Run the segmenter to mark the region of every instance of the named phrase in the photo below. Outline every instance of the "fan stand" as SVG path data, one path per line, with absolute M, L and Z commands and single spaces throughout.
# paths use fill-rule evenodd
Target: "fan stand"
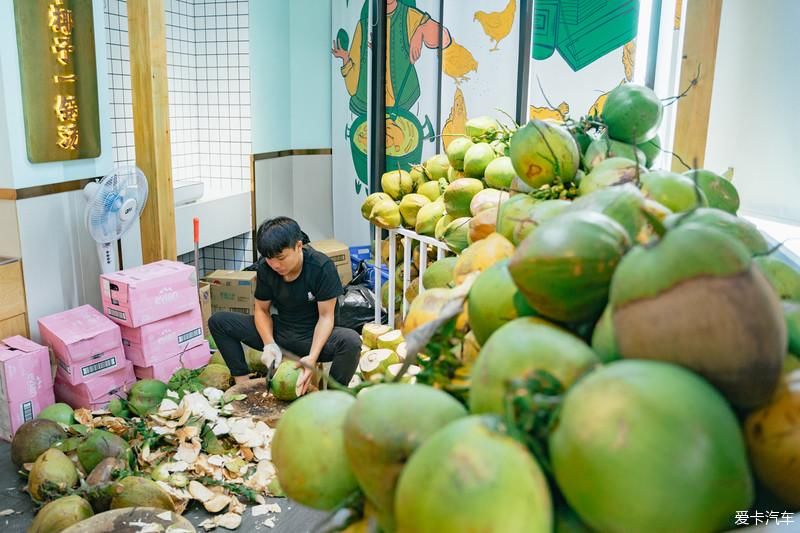
M 108 242 L 106 243 L 97 243 L 97 250 L 101 268 L 101 273 L 106 274 L 115 272 L 118 270 L 116 252 L 114 249 L 113 243 Z

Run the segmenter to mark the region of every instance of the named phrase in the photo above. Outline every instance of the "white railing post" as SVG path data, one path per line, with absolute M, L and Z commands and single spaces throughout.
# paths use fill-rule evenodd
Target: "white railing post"
M 375 225 L 375 233 L 374 244 L 375 248 L 374 259 L 375 268 L 374 275 L 374 283 L 373 287 L 375 306 L 375 324 L 381 324 L 382 298 L 382 286 L 381 269 L 382 265 L 381 252 L 382 247 L 381 228 Z
M 395 302 L 396 280 L 395 272 L 396 270 L 396 234 L 397 230 L 389 230 L 389 278 L 388 305 L 390 313 L 389 312 L 388 323 L 390 328 L 394 329 L 395 323 Z
M 404 234 L 404 241 L 403 239 L 404 247 L 403 272 L 403 277 L 402 310 L 402 316 L 404 319 L 408 311 L 408 303 L 406 298 L 406 294 L 410 280 L 410 271 L 412 260 L 411 240 L 408 234 Z
M 428 244 L 422 240 L 420 243 L 420 260 L 418 278 L 418 294 L 421 294 L 425 290 L 422 283 L 422 277 L 427 267 L 427 254 Z

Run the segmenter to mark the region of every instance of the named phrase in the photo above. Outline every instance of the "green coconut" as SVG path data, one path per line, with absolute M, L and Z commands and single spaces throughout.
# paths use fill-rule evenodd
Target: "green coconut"
M 501 139 L 496 139 L 492 141 L 491 140 L 490 144 L 498 157 L 507 157 L 509 152 L 509 146 L 507 142 Z
M 270 382 L 270 390 L 277 399 L 285 401 L 290 401 L 298 398 L 297 383 L 303 372 L 303 368 L 298 367 L 294 361 L 285 360 L 278 367 Z
M 533 231 L 546 221 L 556 217 L 567 210 L 572 205 L 571 201 L 556 199 L 536 202 L 530 210 L 529 214 L 525 217 L 517 221 L 513 228 L 511 236 L 511 242 L 517 246 Z
M 369 195 L 364 201 L 361 206 L 361 213 L 363 218 L 368 219 L 370 216 L 374 207 L 378 202 L 386 200 L 393 200 L 391 196 L 383 192 L 377 192 Z
M 250 372 L 262 374 L 267 372 L 267 367 L 261 360 L 263 352 L 248 346 L 243 346 L 246 363 Z
M 784 315 L 787 326 L 788 344 L 789 352 L 795 354 L 800 353 L 800 302 L 796 302 L 784 301 L 783 304 Z M 789 359 L 794 359 L 790 355 Z
M 29 528 L 27 533 L 57 533 L 94 515 L 91 505 L 84 499 L 76 495 L 71 496 L 66 496 L 50 502 L 39 510 Z
M 524 182 L 519 176 L 515 176 L 512 182 L 509 190 L 510 196 L 519 195 L 526 195 L 534 191 L 535 189 Z
M 413 190 L 417 190 L 422 184 L 428 181 L 425 169 L 422 165 L 412 165 L 409 174 L 411 177 L 413 185 Z
M 464 158 L 464 173 L 466 177 L 471 178 L 479 179 L 483 178 L 486 168 L 497 156 L 493 148 L 488 143 L 483 142 L 472 145 L 467 151 Z
M 687 211 L 697 206 L 707 206 L 708 203 L 704 193 L 695 186 L 693 181 L 685 176 L 667 171 L 659 170 L 643 174 L 640 178 L 643 193 L 648 197 L 660 203 L 676 213 Z
M 434 434 L 417 449 L 403 470 L 398 482 L 396 500 L 397 532 L 459 533 L 467 531 L 497 531 L 498 527 L 507 533 L 550 533 L 553 527 L 551 498 L 546 478 L 534 458 L 522 444 L 507 435 L 499 419 L 491 416 L 470 416 L 450 423 Z
M 789 264 L 771 255 L 754 257 L 754 262 L 770 283 L 778 297 L 783 300 L 793 300 L 800 301 L 800 271 L 796 270 Z
M 437 221 L 435 227 L 434 231 L 434 235 L 437 240 L 441 240 L 447 227 L 454 219 L 449 215 L 445 211 L 445 215 Z
M 65 403 L 55 403 L 44 408 L 36 418 L 50 420 L 66 425 L 71 425 L 75 423 L 74 412 L 72 407 Z
M 619 353 L 623 358 L 654 359 L 684 366 L 697 372 L 718 388 L 732 404 L 744 408 L 756 407 L 767 401 L 777 385 L 787 344 L 786 326 L 779 300 L 762 274 L 752 264 L 749 251 L 740 241 L 712 227 L 690 222 L 669 231 L 657 245 L 634 247 L 622 260 L 614 273 L 609 297 L 613 310 L 613 328 Z
M 386 229 L 394 229 L 400 227 L 402 221 L 402 217 L 397 204 L 391 200 L 380 200 L 374 206 L 369 217 L 370 222 L 379 227 Z
M 582 178 L 578 187 L 579 195 L 584 196 L 604 188 L 630 183 L 636 184 L 642 175 L 646 173 L 646 169 L 628 158 L 615 157 L 604 160 L 593 167 L 592 171 Z
M 617 361 L 597 370 L 575 384 L 566 394 L 557 424 L 549 439 L 549 450 L 556 481 L 569 504 L 593 530 L 612 532 L 645 531 L 655 533 L 723 531 L 730 527 L 736 512 L 750 508 L 754 492 L 742 435 L 737 419 L 723 397 L 698 375 L 676 366 L 654 361 Z
M 480 180 L 469 178 L 461 178 L 450 183 L 443 194 L 446 210 L 449 215 L 455 218 L 470 216 L 470 204 L 474 196 L 483 190 L 483 185 Z
M 390 530 L 394 509 L 396 483 L 406 462 L 413 452 L 435 432 L 449 422 L 466 415 L 466 411 L 460 403 L 445 392 L 425 385 L 392 383 L 374 386 L 358 397 L 346 416 L 344 426 L 344 447 L 354 475 L 368 500 L 372 502 L 384 519 L 382 526 Z
M 388 325 L 371 323 L 369 324 L 365 324 L 362 329 L 362 342 L 370 349 L 377 349 L 377 338 L 384 334 L 392 330 Z M 388 286 L 387 282 L 384 286 Z
M 422 285 L 426 290 L 434 288 L 448 288 L 453 281 L 453 273 L 458 257 L 445 257 L 430 264 L 422 275 Z
M 543 223 L 519 245 L 509 265 L 512 278 L 530 305 L 541 315 L 561 322 L 576 323 L 598 318 L 606 305 L 612 274 L 630 245 L 628 234 L 620 224 L 603 214 L 590 211 L 575 211 L 562 214 Z
M 511 158 L 507 156 L 500 156 L 490 162 L 487 166 L 484 172 L 484 180 L 489 187 L 502 190 L 509 190 L 516 175 Z
M 494 138 L 500 129 L 498 122 L 492 117 L 484 115 L 482 116 L 475 117 L 466 121 L 465 128 L 466 135 L 473 139 L 474 141 L 483 140 L 490 140 Z
M 497 232 L 513 242 L 516 228 L 526 226 L 533 208 L 539 201 L 525 194 L 518 194 L 512 196 L 499 207 L 498 213 Z
M 580 153 L 576 141 L 566 129 L 558 125 L 552 123 L 534 119 L 516 131 L 511 138 L 509 154 L 516 174 L 528 185 L 535 188 L 554 183 L 557 179 L 564 183 L 571 182 L 576 175 L 580 162 Z
M 446 149 L 446 152 L 450 166 L 452 171 L 464 171 L 464 161 L 467 151 L 474 145 L 471 139 L 467 137 L 455 137 L 450 142 Z
M 663 103 L 650 88 L 638 84 L 626 83 L 615 88 L 608 94 L 600 116 L 607 127 L 608 135 L 613 139 L 627 143 L 636 144 L 656 136 L 663 114 Z
M 545 371 L 556 379 L 566 389 L 598 363 L 597 357 L 588 345 L 570 333 L 544 320 L 534 317 L 523 317 L 511 321 L 499 328 L 483 345 L 472 371 L 472 384 L 469 400 L 471 413 L 494 413 L 500 415 L 505 413 L 508 384 L 512 379 L 531 377 L 538 371 Z
M 614 334 L 613 317 L 613 309 L 609 304 L 606 308 L 595 326 L 592 334 L 591 343 L 592 348 L 601 362 L 606 363 L 620 358 Z
M 81 465 L 86 472 L 90 472 L 104 459 L 109 457 L 118 458 L 128 463 L 132 462 L 133 454 L 129 444 L 122 438 L 114 434 L 104 430 L 98 429 L 93 429 L 88 434 L 86 438 L 77 448 L 77 455 Z
M 174 503 L 170 495 L 155 482 L 146 478 L 134 476 L 129 476 L 114 484 L 112 491 L 111 509 L 118 509 L 132 507 L 152 507 L 172 511 L 176 511 Z
M 448 170 L 447 182 L 448 180 L 449 184 L 458 179 L 464 178 L 466 177 L 463 171 L 459 171 L 452 167 Z
M 415 227 L 418 213 L 424 205 L 431 203 L 431 200 L 426 196 L 419 194 L 412 193 L 404 196 L 400 203 L 398 208 L 405 226 L 413 229 Z
M 497 209 L 502 205 L 502 203 L 508 200 L 509 196 L 507 192 L 496 189 L 487 188 L 479 191 L 472 199 L 470 203 L 470 212 L 471 216 L 475 216 L 482 211 L 494 208 Z
M 168 389 L 166 384 L 158 380 L 152 379 L 146 379 L 137 382 L 132 386 L 128 394 L 127 401 L 130 410 L 135 414 L 142 417 L 157 411 L 162 400 L 166 397 L 166 393 Z
M 699 208 L 687 214 L 674 214 L 667 217 L 664 222 L 667 227 L 672 227 L 679 222 L 693 222 L 713 227 L 741 241 L 750 251 L 753 255 L 766 253 L 769 248 L 767 241 L 755 225 L 745 219 L 716 208 Z M 797 289 L 800 290 L 800 282 Z
M 502 326 L 517 318 L 534 315 L 535 311 L 530 306 L 519 291 L 514 283 L 508 270 L 509 259 L 504 259 L 491 266 L 480 274 L 471 287 L 468 297 L 468 314 L 470 327 L 479 345 L 484 345 L 493 333 Z
M 407 171 L 398 169 L 385 172 L 381 177 L 381 187 L 382 191 L 390 196 L 394 200 L 400 200 L 404 195 L 412 193 L 414 188 L 413 180 Z
M 209 361 L 209 364 L 216 364 L 220 365 L 227 366 L 227 364 L 224 359 L 220 352 L 215 352 L 211 357 Z
M 50 448 L 41 454 L 34 463 L 28 477 L 28 491 L 35 500 L 44 501 L 47 496 L 45 492 L 45 483 L 57 491 L 62 493 L 78 484 L 78 472 L 72 461 L 61 450 Z
M 627 232 L 631 242 L 635 242 L 648 223 L 642 211 L 644 207 L 645 199 L 639 190 L 631 183 L 618 186 L 600 189 L 589 194 L 578 198 L 572 204 L 571 210 L 587 210 L 605 214 L 623 226 Z
M 434 201 L 442 195 L 447 184 L 448 183 L 446 179 L 442 179 L 442 181 L 429 181 L 421 185 L 418 189 L 418 194 L 425 196 L 431 201 Z
M 417 214 L 415 229 L 417 234 L 434 237 L 437 223 L 445 216 L 445 206 L 442 197 L 423 206 Z
M 358 490 L 358 484 L 345 455 L 344 424 L 345 417 L 356 401 L 352 395 L 338 391 L 321 391 L 301 398 L 292 404 L 280 418 L 271 443 L 272 457 L 281 489 L 289 497 L 303 505 L 316 509 L 331 510 L 338 508 L 345 500 Z
M 632 161 L 636 161 L 641 165 L 646 165 L 647 158 L 643 151 L 636 146 L 604 137 L 601 137 L 593 140 L 585 152 L 582 160 L 584 167 L 588 173 L 596 166 L 603 161 L 610 158 L 621 157 Z
M 208 364 L 201 372 L 196 379 L 205 387 L 210 387 L 219 389 L 224 391 L 230 387 L 232 380 L 231 373 L 227 366 L 214 364 Z
M 444 241 L 448 246 L 450 250 L 458 254 L 462 252 L 469 244 L 469 217 L 461 217 L 454 220 L 446 226 L 440 240 Z
M 397 348 L 404 340 L 401 330 L 392 330 L 378 337 L 377 342 L 377 349 L 387 349 L 395 352 Z
M 437 181 L 441 179 L 446 179 L 448 170 L 450 167 L 450 163 L 447 154 L 436 154 L 425 161 L 424 166 L 430 181 Z
M 643 143 L 638 144 L 637 148 L 643 152 L 646 158 L 645 165 L 648 169 L 652 167 L 656 159 L 661 153 L 661 140 L 659 135 L 658 135 Z
M 472 244 L 461 252 L 453 272 L 454 281 L 455 285 L 459 285 L 471 274 L 475 272 L 482 272 L 497 262 L 512 256 L 515 249 L 512 243 L 498 233 L 493 233 L 485 238 Z
M 710 207 L 721 209 L 731 214 L 736 214 L 740 205 L 740 200 L 738 192 L 736 188 L 731 181 L 711 171 L 704 169 L 686 171 L 684 175 L 696 183 L 697 186 L 702 190 L 706 197 Z
M 67 439 L 68 435 L 57 422 L 47 419 L 38 418 L 24 423 L 15 433 L 11 442 L 11 460 L 18 469 L 26 463 L 32 463 L 44 452 L 48 449 Z
M 216 342 L 211 334 L 207 334 L 205 338 L 209 343 L 209 346 L 212 351 L 217 351 L 218 349 L 216 343 Z
M 116 397 L 111 399 L 107 407 L 108 411 L 114 416 L 128 419 L 131 415 L 126 401 L 118 397 Z
M 367 351 L 360 359 L 358 367 L 359 372 L 365 379 L 369 379 L 374 376 L 379 376 L 384 374 L 388 366 L 401 362 L 399 355 L 393 349 L 383 348 Z

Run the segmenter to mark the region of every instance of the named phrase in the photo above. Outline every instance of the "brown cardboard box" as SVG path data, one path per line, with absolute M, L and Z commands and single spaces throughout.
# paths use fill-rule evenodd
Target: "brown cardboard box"
M 256 286 L 256 271 L 249 271 L 217 270 L 203 280 L 210 284 L 211 312 L 232 311 L 252 315 L 254 311 L 254 294 Z
M 26 307 L 24 286 L 21 263 L 18 259 L 10 258 L 0 257 L 0 296 L 0 320 L 4 320 L 19 316 L 27 311 Z
M 345 244 L 332 239 L 312 242 L 309 245 L 316 250 L 328 256 L 334 263 L 337 269 L 341 281 L 343 285 L 351 281 L 352 277 L 352 269 L 350 259 L 349 249 Z
M 198 285 L 199 296 L 204 333 L 204 336 L 209 336 L 208 321 L 211 315 L 212 304 L 211 303 L 211 291 L 209 283 L 201 281 Z

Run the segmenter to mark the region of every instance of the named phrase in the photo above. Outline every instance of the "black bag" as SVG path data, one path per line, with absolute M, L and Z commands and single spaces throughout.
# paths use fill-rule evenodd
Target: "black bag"
M 372 291 L 367 284 L 368 276 L 368 270 L 363 260 L 359 266 L 351 282 L 344 287 L 344 292 L 337 300 L 335 319 L 335 326 L 352 329 L 360 333 L 365 324 L 374 322 L 375 312 L 375 301 Z M 381 323 L 385 325 L 388 321 L 388 314 L 382 308 L 381 313 Z

